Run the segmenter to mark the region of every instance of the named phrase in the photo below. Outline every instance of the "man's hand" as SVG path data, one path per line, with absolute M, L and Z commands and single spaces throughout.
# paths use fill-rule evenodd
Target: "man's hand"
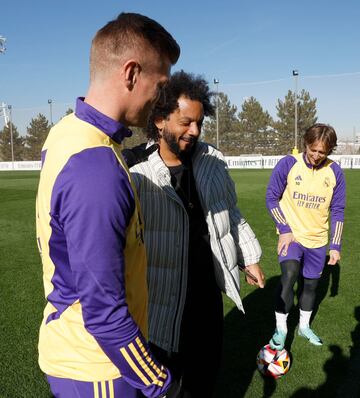
M 277 251 L 278 255 L 285 256 L 287 255 L 288 248 L 291 243 L 295 241 L 294 234 L 291 232 L 287 233 L 281 234 L 280 233 L 278 242 Z
M 182 387 L 182 381 L 173 380 L 173 381 L 170 385 L 170 386 L 166 392 L 159 396 L 159 398 L 181 398 L 179 397 L 183 396 Z
M 255 285 L 261 287 L 259 288 L 264 288 L 265 284 L 265 277 L 263 272 L 259 264 L 253 264 L 245 267 L 244 271 L 246 276 L 246 282 L 251 285 Z M 257 280 L 258 281 L 256 281 L 247 274 L 247 271 L 251 273 Z
M 341 259 L 340 252 L 336 250 L 330 250 L 329 253 L 329 259 L 328 263 L 329 265 L 333 265 L 337 264 L 337 262 Z

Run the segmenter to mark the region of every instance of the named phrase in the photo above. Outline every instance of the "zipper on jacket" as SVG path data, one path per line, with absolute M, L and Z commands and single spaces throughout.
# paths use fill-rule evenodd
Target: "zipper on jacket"
M 180 303 L 182 292 L 182 279 L 184 264 L 183 266 L 184 250 L 182 250 L 182 262 L 181 260 L 182 265 L 181 269 L 180 278 L 179 292 L 177 306 L 176 304 L 176 309 L 173 326 L 172 328 L 171 345 L 171 349 L 173 353 L 174 343 L 174 339 L 177 320 L 178 315 L 179 311 Z M 186 302 L 187 290 L 187 282 L 186 285 L 185 298 L 183 312 L 185 307 Z M 179 335 L 180 337 L 181 331 L 182 321 L 181 323 L 180 321 Z M 183 218 L 183 226 L 184 224 L 184 216 Z M 183 209 L 185 213 L 186 213 L 185 209 Z M 183 230 L 185 229 L 184 227 Z M 188 263 L 187 266 L 188 268 Z

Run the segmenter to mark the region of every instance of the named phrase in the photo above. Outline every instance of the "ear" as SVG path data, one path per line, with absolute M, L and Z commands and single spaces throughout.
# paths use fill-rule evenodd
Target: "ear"
M 136 60 L 132 59 L 131 59 L 127 61 L 126 62 L 123 66 L 126 87 L 131 91 L 134 87 L 138 79 L 138 76 L 141 70 L 141 66 L 140 65 Z
M 165 126 L 165 119 L 161 118 L 156 118 L 154 121 L 155 126 L 157 127 L 159 131 L 163 130 Z

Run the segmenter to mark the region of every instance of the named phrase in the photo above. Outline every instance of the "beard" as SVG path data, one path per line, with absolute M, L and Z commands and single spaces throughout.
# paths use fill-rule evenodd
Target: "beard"
M 193 144 L 190 149 L 191 150 L 181 150 L 175 134 L 174 134 L 167 129 L 165 127 L 162 133 L 162 135 L 163 140 L 164 140 L 168 146 L 169 150 L 179 158 L 181 159 L 185 159 L 191 156 L 194 150 L 195 150 L 196 144 L 198 140 L 194 137 L 192 141 Z

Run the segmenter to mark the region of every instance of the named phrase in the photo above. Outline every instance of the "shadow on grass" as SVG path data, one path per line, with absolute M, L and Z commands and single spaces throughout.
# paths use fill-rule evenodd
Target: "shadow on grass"
M 273 310 L 276 287 L 279 281 L 279 277 L 273 277 L 267 281 L 265 289 L 257 289 L 244 298 L 243 303 L 247 315 L 242 314 L 235 308 L 230 311 L 226 316 L 224 320 L 224 333 L 223 356 L 222 367 L 220 373 L 216 397 L 234 397 L 239 398 L 244 396 L 251 382 L 254 372 L 257 371 L 256 358 L 260 348 L 266 344 L 271 337 L 274 327 L 274 310 Z M 265 378 L 264 397 L 270 397 L 276 386 L 275 381 L 271 379 Z
M 301 388 L 296 393 L 291 396 L 291 398 L 316 398 L 320 397 L 333 398 L 360 398 L 360 305 L 354 308 L 354 316 L 358 323 L 351 335 L 353 344 L 350 350 L 350 358 L 344 356 L 340 347 L 336 345 L 330 345 L 329 348 L 333 356 L 325 363 L 323 368 L 326 373 L 326 381 L 316 389 Z
M 354 380 L 358 380 L 360 375 L 360 366 L 357 367 L 357 371 L 356 378 L 343 384 L 348 392 L 348 396 L 344 393 L 343 388 L 339 387 L 347 377 L 349 365 L 352 360 L 345 356 L 341 347 L 337 345 L 330 345 L 328 348 L 332 355 L 325 363 L 323 367 L 326 374 L 326 381 L 316 389 L 312 389 L 304 387 L 294 393 L 290 398 L 325 397 L 329 398 L 334 397 L 360 398 L 358 391 L 354 393 L 352 387 L 348 388 L 355 383 L 360 384 Z M 334 297 L 338 295 L 340 276 L 340 264 L 332 265 L 327 264 L 329 257 L 327 257 L 322 275 L 316 293 L 316 299 L 312 317 L 314 319 L 323 300 L 327 297 Z M 289 327 L 288 339 L 290 351 L 299 317 L 298 305 L 296 311 L 292 310 L 289 315 L 288 323 Z M 298 281 L 297 298 L 300 295 L 302 287 L 301 281 Z M 336 325 L 329 325 L 330 328 Z
M 337 391 L 339 387 L 339 381 L 343 380 L 346 373 L 346 369 L 348 361 L 348 358 L 343 355 L 342 350 L 339 346 L 335 345 L 330 345 L 328 350 L 332 353 L 332 357 L 326 361 L 323 368 L 326 373 L 326 381 L 322 385 L 315 389 L 302 388 L 295 392 L 290 398 L 306 398 L 311 397 L 315 398 L 324 397 L 328 398 L 337 396 Z M 358 395 L 353 396 L 358 398 Z M 340 396 L 343 397 L 342 393 Z
M 220 373 L 216 396 L 222 398 L 233 397 L 240 398 L 245 396 L 250 385 L 255 371 L 257 371 L 256 358 L 259 349 L 269 341 L 275 327 L 274 312 L 275 292 L 280 280 L 280 276 L 269 279 L 265 288 L 255 290 L 243 299 L 246 315 L 244 315 L 235 308 L 228 313 L 224 320 L 224 343 L 222 367 Z M 310 397 L 336 397 L 339 391 L 339 396 L 350 397 L 360 397 L 359 389 L 360 381 L 360 323 L 352 334 L 353 344 L 350 360 L 343 354 L 341 347 L 334 345 L 329 346 L 332 356 L 324 365 L 324 369 L 327 375 L 327 381 L 316 390 L 302 388 L 293 394 L 291 398 Z M 338 294 L 340 275 L 339 265 L 331 266 L 326 265 L 319 283 L 317 291 L 317 297 L 314 312 L 315 317 L 321 303 L 329 293 L 331 298 Z M 299 316 L 298 306 L 294 306 L 290 313 L 288 320 L 288 330 L 287 344 L 290 352 Z M 271 397 L 276 391 L 276 381 L 269 378 L 264 378 L 263 397 Z M 360 322 L 360 306 L 355 309 L 355 318 Z M 301 284 L 297 285 L 297 297 L 301 291 Z M 343 388 L 339 387 L 344 380 Z
M 316 292 L 316 300 L 314 310 L 312 316 L 313 319 L 315 317 L 321 303 L 329 293 L 329 297 L 334 297 L 338 295 L 339 284 L 340 278 L 340 264 L 332 265 L 328 265 L 329 258 L 327 255 L 324 269 Z
M 337 397 L 351 398 L 360 397 L 360 306 L 356 306 L 354 310 L 354 316 L 358 323 L 357 324 L 354 330 L 351 334 L 353 344 L 350 350 L 350 359 L 348 363 L 346 375 L 337 391 Z

